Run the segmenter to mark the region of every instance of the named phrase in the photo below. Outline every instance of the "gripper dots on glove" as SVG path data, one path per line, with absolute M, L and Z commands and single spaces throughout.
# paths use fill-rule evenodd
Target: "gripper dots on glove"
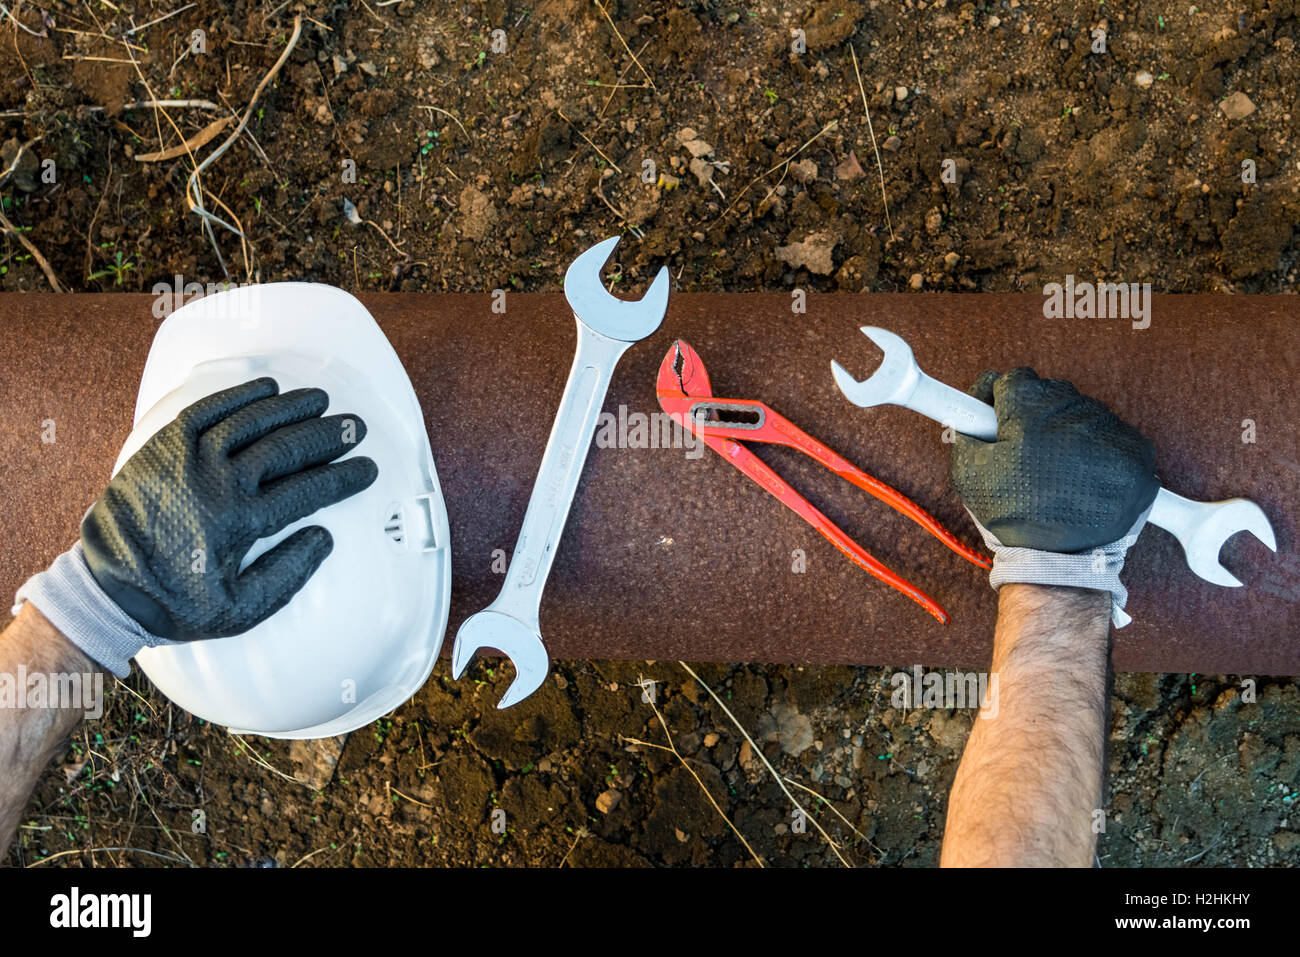
M 973 395 L 994 405 L 998 421 L 997 441 L 989 442 L 958 435 L 950 466 L 953 482 L 967 508 L 1003 545 L 1055 552 L 1074 553 L 1103 546 L 1122 538 L 1151 504 L 1160 487 L 1154 473 L 1154 445 L 1139 432 L 1119 419 L 1102 402 L 1082 395 L 1067 381 L 1039 378 L 1031 369 L 1020 368 L 1001 376 L 986 371 L 970 390 Z
M 256 539 L 274 535 L 297 520 L 368 487 L 378 474 L 374 461 L 361 455 L 335 463 L 365 437 L 365 425 L 358 416 L 322 416 L 330 400 L 321 389 L 298 389 L 279 395 L 276 381 L 263 377 L 206 397 L 187 408 L 149 440 L 128 460 L 82 522 L 81 541 L 88 567 L 103 591 L 149 633 L 173 641 L 236 635 L 248 630 L 288 603 L 334 547 L 329 532 L 321 525 L 301 528 L 240 571 L 242 561 Z

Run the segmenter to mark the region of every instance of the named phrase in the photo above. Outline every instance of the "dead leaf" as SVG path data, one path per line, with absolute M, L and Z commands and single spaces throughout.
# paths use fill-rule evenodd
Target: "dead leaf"
M 852 149 L 847 158 L 835 167 L 835 174 L 837 179 L 849 182 L 858 180 L 866 175 L 857 158 L 855 153 Z
M 234 121 L 235 117 L 229 116 L 215 121 L 209 124 L 181 144 L 158 152 L 135 155 L 134 159 L 139 162 L 147 162 L 164 161 L 190 154 L 205 145 L 218 135 L 224 128 Z

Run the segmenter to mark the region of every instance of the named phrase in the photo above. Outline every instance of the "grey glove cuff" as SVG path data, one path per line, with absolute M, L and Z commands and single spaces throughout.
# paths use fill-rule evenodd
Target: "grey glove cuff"
M 1122 628 L 1133 620 L 1124 610 L 1128 592 L 1119 578 L 1127 551 L 1136 541 L 1150 511 L 1150 505 L 1122 538 L 1105 546 L 1078 553 L 1057 553 L 1028 548 L 1004 546 L 971 515 L 987 546 L 995 554 L 989 583 L 995 590 L 1008 583 L 1022 583 L 1083 588 L 1109 592 L 1112 597 L 1111 619 L 1116 628 Z
M 129 659 L 144 648 L 175 643 L 151 634 L 125 613 L 106 595 L 91 573 L 78 540 L 70 550 L 57 557 L 47 570 L 29 578 L 16 593 L 13 614 L 17 616 L 24 602 L 29 601 L 71 642 L 90 658 L 120 678 L 130 674 Z

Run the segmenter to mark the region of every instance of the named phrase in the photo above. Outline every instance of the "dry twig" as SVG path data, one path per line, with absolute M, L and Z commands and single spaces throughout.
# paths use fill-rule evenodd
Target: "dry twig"
M 620 167 L 601 151 L 599 147 L 561 111 L 557 110 L 558 115 L 560 115 L 583 140 L 587 142 L 598 155 L 614 169 L 621 174 L 623 173 Z
M 721 808 L 712 794 L 686 759 L 677 750 L 666 722 L 651 696 L 647 695 L 646 699 L 650 705 L 664 732 L 668 743 L 668 747 L 620 735 L 620 738 L 630 744 L 649 747 L 667 751 L 676 757 L 684 768 L 689 772 L 715 809 L 760 867 L 766 867 L 763 861 Z M 652 684 L 642 679 L 640 683 L 643 691 Z
M 301 34 L 302 17 L 296 15 L 292 33 L 281 55 L 256 87 L 238 127 L 222 144 L 191 172 L 186 189 L 190 209 L 202 217 L 210 239 L 216 250 L 217 246 L 212 229 L 213 222 L 238 235 L 246 242 L 246 238 L 241 230 L 208 212 L 203 205 L 203 190 L 199 180 L 201 174 L 233 144 L 243 132 L 252 116 L 257 103 L 263 91 L 277 75 L 293 51 Z M 228 271 L 218 249 L 217 254 L 224 273 L 228 276 Z
M 123 105 L 123 109 L 155 108 L 198 108 L 210 110 L 219 109 L 218 105 L 208 100 L 196 99 L 167 99 L 163 100 L 148 100 L 127 102 Z
M 678 661 L 679 665 L 707 691 L 749 743 L 753 753 L 759 758 L 794 806 L 816 827 L 837 857 L 845 867 L 853 867 L 840 852 L 838 846 L 823 829 L 819 821 L 806 810 L 794 796 L 761 749 L 718 695 L 684 662 Z
M 130 35 L 144 30 L 151 26 L 155 25 L 196 6 L 196 3 L 192 2 L 177 9 L 137 27 L 133 27 L 124 32 L 126 36 Z
M 831 120 L 817 133 L 782 161 L 753 179 L 737 196 L 721 215 L 719 221 L 731 211 L 754 184 L 779 169 L 784 169 L 809 146 L 823 135 L 834 130 L 838 127 L 838 120 Z M 775 185 L 764 198 L 765 199 L 776 189 Z
M 18 229 L 8 218 L 0 206 L 0 227 L 14 235 L 38 264 L 54 292 L 63 293 L 67 291 L 61 284 L 48 261 L 23 232 Z M 0 187 L 6 182 L 13 173 L 26 149 L 42 137 L 38 137 L 20 146 L 9 166 L 0 173 Z
M 84 853 L 92 854 L 99 852 L 128 852 L 139 853 L 171 861 L 193 867 L 197 866 L 193 861 L 141 848 L 127 847 L 100 847 L 96 848 L 75 848 L 59 852 L 26 865 L 27 869 L 37 867 L 68 855 Z
M 850 50 L 867 120 L 878 169 L 883 203 L 891 240 L 894 238 L 890 217 L 883 173 L 883 167 L 874 132 L 874 128 L 871 120 L 865 91 L 859 69 L 855 50 L 850 42 Z
M 234 120 L 234 117 L 225 117 L 212 122 L 180 144 L 158 152 L 135 154 L 134 159 L 138 162 L 154 162 L 170 160 L 189 154 L 205 145 L 213 139 Z
M 469 133 L 465 127 L 455 115 L 444 109 L 430 105 L 421 105 L 420 108 L 430 110 L 447 116 L 452 119 L 463 132 L 468 139 Z
M 617 28 L 604 5 L 598 2 L 597 5 L 608 22 L 611 28 L 619 40 L 649 84 L 651 88 L 657 92 L 657 88 L 650 76 L 641 64 L 636 54 L 633 54 L 622 35 Z

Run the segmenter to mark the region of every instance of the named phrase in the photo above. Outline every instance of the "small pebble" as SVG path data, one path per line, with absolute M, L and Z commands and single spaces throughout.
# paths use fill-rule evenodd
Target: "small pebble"
M 809 184 L 815 181 L 818 174 L 818 170 L 816 162 L 812 160 L 803 160 L 791 163 L 789 168 L 796 181 L 805 184 Z
M 1219 108 L 1228 119 L 1233 120 L 1242 119 L 1255 111 L 1256 107 L 1247 95 L 1239 91 L 1224 99 L 1219 105 Z
M 895 98 L 898 102 L 904 100 L 908 95 L 908 89 L 904 86 L 897 86 L 895 89 Z
M 717 744 L 720 739 L 720 735 L 717 733 L 710 733 L 705 735 L 703 741 L 704 747 L 712 749 Z
M 883 145 L 884 149 L 891 152 L 898 152 L 901 148 L 901 138 L 896 135 L 892 135 L 886 139 Z
M 913 290 L 921 290 L 924 284 L 924 276 L 920 273 L 915 273 L 910 277 L 909 284 Z
M 1155 79 L 1150 72 L 1143 71 L 1136 74 L 1134 82 L 1141 89 L 1147 89 L 1151 87 Z
M 991 29 L 995 29 L 1001 25 L 1001 18 L 995 15 L 989 17 L 987 21 L 987 26 Z
M 954 269 L 958 264 L 960 260 L 960 256 L 954 252 L 948 252 L 944 258 L 945 268 L 950 271 Z

